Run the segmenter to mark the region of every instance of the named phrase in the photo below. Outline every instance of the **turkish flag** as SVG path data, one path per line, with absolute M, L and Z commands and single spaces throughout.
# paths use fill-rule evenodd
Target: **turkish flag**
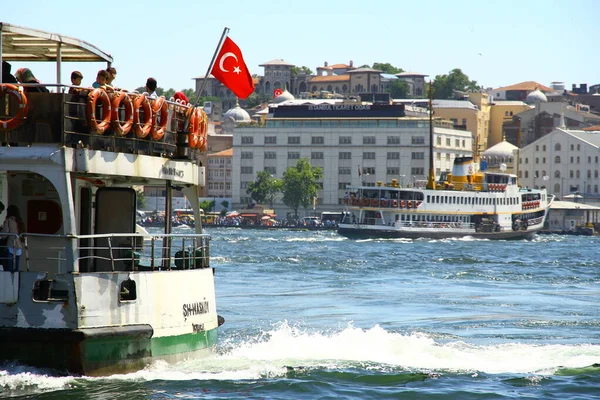
M 211 70 L 211 74 L 233 92 L 238 98 L 245 99 L 254 91 L 254 83 L 252 78 L 245 63 L 241 52 L 238 46 L 227 36 L 216 60 L 215 64 Z
M 283 92 L 284 91 L 280 88 L 276 88 L 278 89 L 274 89 L 273 93 L 273 97 L 275 98 L 282 94 Z

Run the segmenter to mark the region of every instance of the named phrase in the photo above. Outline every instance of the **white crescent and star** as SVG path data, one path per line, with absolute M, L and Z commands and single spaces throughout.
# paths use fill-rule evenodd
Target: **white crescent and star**
M 222 72 L 232 72 L 230 71 L 225 69 L 223 64 L 228 57 L 233 57 L 237 63 L 238 60 L 237 57 L 234 53 L 230 52 L 226 52 L 228 53 L 223 54 L 219 62 L 219 67 Z M 237 74 L 240 74 L 241 70 L 240 70 L 239 66 L 235 66 L 233 72 Z

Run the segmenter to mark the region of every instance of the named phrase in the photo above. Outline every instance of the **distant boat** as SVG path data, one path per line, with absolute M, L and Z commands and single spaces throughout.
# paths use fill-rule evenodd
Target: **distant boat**
M 165 204 L 169 212 L 173 187 L 181 188 L 191 202 L 192 212 L 199 221 L 198 186 L 204 185 L 204 172 L 199 160 L 203 147 L 206 120 L 202 110 L 168 101 L 107 89 L 77 88 L 45 83 L 54 93 L 24 92 L 21 84 L 0 84 L 0 199 L 6 205 L 17 205 L 25 224 L 22 232 L 9 235 L 9 243 L 21 243 L 22 251 L 18 268 L 13 272 L 8 270 L 17 260 L 11 253 L 0 262 L 0 360 L 88 375 L 105 375 L 139 370 L 155 359 L 174 361 L 211 354 L 218 342 L 217 327 L 223 323 L 216 310 L 214 271 L 210 266 L 209 235 L 202 233 L 200 224 L 190 233 L 173 235 L 168 217 L 164 232 L 150 234 L 136 224 L 136 185 L 161 185 L 166 193 Z M 70 37 L 2 23 L 2 57 L 8 61 L 54 60 L 60 71 L 61 61 L 97 61 L 112 63 L 111 57 L 89 43 Z M 193 120 L 187 132 L 182 132 L 183 121 L 188 117 Z

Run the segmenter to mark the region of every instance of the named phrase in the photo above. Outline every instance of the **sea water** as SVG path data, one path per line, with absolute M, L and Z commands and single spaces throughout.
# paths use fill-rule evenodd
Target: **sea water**
M 13 364 L 0 366 L 0 397 L 45 399 L 369 399 L 504 399 L 525 398 L 548 399 L 595 399 L 600 397 L 600 333 L 600 262 L 598 237 L 541 235 L 530 241 L 487 241 L 468 238 L 447 240 L 360 240 L 344 238 L 331 231 L 247 230 L 236 228 L 210 228 L 205 230 L 212 235 L 211 265 L 216 269 L 217 311 L 226 321 L 221 327 L 218 352 L 213 356 L 171 364 L 157 362 L 136 373 L 99 378 L 71 376 Z

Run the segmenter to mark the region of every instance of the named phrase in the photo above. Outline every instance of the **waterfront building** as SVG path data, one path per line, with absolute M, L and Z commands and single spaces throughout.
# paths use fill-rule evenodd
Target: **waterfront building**
M 388 183 L 395 179 L 402 185 L 421 185 L 427 178 L 429 163 L 429 118 L 406 118 L 403 105 L 378 105 L 332 99 L 328 100 L 294 100 L 270 107 L 264 126 L 245 126 L 235 128 L 233 135 L 232 192 L 234 207 L 239 208 L 251 201 L 246 192 L 248 184 L 255 181 L 257 172 L 265 170 L 280 179 L 288 167 L 295 165 L 299 158 L 308 158 L 312 165 L 322 167 L 325 177 L 320 183 L 316 205 L 319 210 L 342 210 L 347 185 L 363 184 L 375 187 L 379 182 Z M 452 122 L 436 118 L 434 122 L 434 165 L 436 178 L 442 172 L 450 169 L 455 157 L 472 155 L 473 144 L 471 131 L 453 129 Z M 288 210 L 279 201 L 274 205 L 278 215 L 285 215 Z
M 551 88 L 534 81 L 526 81 L 519 83 L 493 89 L 487 89 L 488 95 L 494 100 L 508 100 L 525 101 L 528 95 L 533 91 L 538 90 L 546 94 L 554 92 L 554 89 Z
M 490 105 L 490 117 L 488 139 L 488 149 L 498 144 L 503 142 L 506 138 L 504 131 L 505 126 L 512 128 L 512 132 L 515 132 L 518 127 L 513 117 L 518 114 L 531 109 L 533 107 L 522 101 L 518 100 L 494 100 Z M 516 140 L 509 140 L 509 142 L 516 143 Z
M 408 97 L 415 98 L 423 98 L 425 94 L 425 79 L 428 75 L 415 72 L 404 72 L 395 74 L 398 79 L 403 81 L 408 84 L 409 90 Z
M 544 186 L 548 189 L 548 193 L 556 195 L 562 200 L 567 196 L 576 194 L 582 198 L 582 202 L 589 203 L 600 203 L 600 129 L 592 131 L 567 129 L 563 122 L 562 127 L 556 128 L 548 134 L 525 146 L 519 152 L 518 176 L 521 185 L 536 188 Z
M 207 190 L 206 195 L 202 196 L 215 201 L 215 209 L 212 211 L 220 211 L 223 207 L 220 202 L 225 201 L 229 203 L 229 209 L 231 209 L 231 202 L 232 192 L 231 188 L 232 182 L 232 158 L 233 148 L 228 149 L 213 153 L 208 155 L 207 174 Z

